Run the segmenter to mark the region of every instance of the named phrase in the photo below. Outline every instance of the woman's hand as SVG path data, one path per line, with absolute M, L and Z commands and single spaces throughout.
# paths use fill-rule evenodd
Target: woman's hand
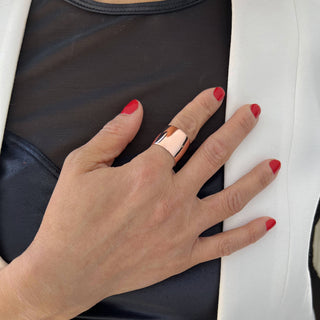
M 109 296 L 145 287 L 182 272 L 199 263 L 225 256 L 256 241 L 265 235 L 272 221 L 269 217 L 261 217 L 242 227 L 210 237 L 202 238 L 198 236 L 205 230 L 238 212 L 258 193 L 274 180 L 280 163 L 274 160 L 265 160 L 233 185 L 218 193 L 201 200 L 196 196 L 202 186 L 228 159 L 234 150 L 256 125 L 260 111 L 257 105 L 246 105 L 237 110 L 231 119 L 205 141 L 179 172 L 175 174 L 173 170 L 174 159 L 163 147 L 154 145 L 121 167 L 111 167 L 114 160 L 126 147 L 136 134 L 142 121 L 143 109 L 139 101 L 133 101 L 129 107 L 107 124 L 92 140 L 69 154 L 64 163 L 60 177 L 50 200 L 38 233 L 28 249 L 8 266 L 1 271 L 19 298 L 22 306 L 20 310 L 26 319 L 69 319 L 86 310 L 101 300 Z M 192 142 L 203 125 L 218 109 L 224 95 L 221 89 L 206 89 L 174 117 L 170 123 L 184 131 Z M 139 106 L 132 114 L 125 113 L 135 108 L 135 103 Z

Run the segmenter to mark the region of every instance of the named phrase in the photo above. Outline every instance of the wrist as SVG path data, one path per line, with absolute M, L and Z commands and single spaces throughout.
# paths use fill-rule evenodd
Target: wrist
M 37 280 L 35 275 L 32 271 L 32 267 L 25 262 L 24 256 L 20 256 L 13 260 L 10 264 L 0 271 L 0 319 L 13 320 L 66 320 L 71 318 L 69 318 L 57 313 L 53 307 L 53 303 L 48 298 L 51 296 L 46 292 L 44 284 Z

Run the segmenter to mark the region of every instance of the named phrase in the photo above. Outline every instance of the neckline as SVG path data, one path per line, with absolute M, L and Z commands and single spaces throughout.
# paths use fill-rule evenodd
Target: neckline
M 65 0 L 65 1 L 82 9 L 93 12 L 97 13 L 117 15 L 138 14 L 156 14 L 170 12 L 180 10 L 194 5 L 204 1 L 205 0 L 167 0 L 155 2 L 147 2 L 127 4 L 111 4 L 99 2 L 92 0 Z

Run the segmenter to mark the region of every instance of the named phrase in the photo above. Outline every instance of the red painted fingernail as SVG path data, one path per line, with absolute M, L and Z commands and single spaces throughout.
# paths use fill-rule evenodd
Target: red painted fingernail
M 275 174 L 280 170 L 281 166 L 281 162 L 277 160 L 271 160 L 269 164 L 274 174 Z
M 266 230 L 268 231 L 273 228 L 276 224 L 276 220 L 272 219 L 269 219 L 266 223 Z
M 139 105 L 139 104 L 138 100 L 135 99 L 130 102 L 129 103 L 121 112 L 121 114 L 123 113 L 127 114 L 131 114 L 135 111 L 136 111 Z
M 257 104 L 252 104 L 251 106 L 251 110 L 253 114 L 255 117 L 256 118 L 258 118 L 259 114 L 260 116 L 261 110 L 261 109 L 259 105 Z
M 225 92 L 223 88 L 219 87 L 217 87 L 216 89 L 215 87 L 214 94 L 215 98 L 219 101 L 221 101 L 225 96 Z

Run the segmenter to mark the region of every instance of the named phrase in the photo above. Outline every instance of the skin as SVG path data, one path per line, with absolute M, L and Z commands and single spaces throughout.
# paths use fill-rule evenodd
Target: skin
M 9 320 L 50 319 L 70 319 L 91 307 L 104 298 L 151 285 L 188 269 L 200 263 L 228 255 L 255 242 L 267 233 L 266 223 L 271 217 L 261 217 L 241 227 L 206 238 L 198 237 L 203 231 L 240 211 L 252 198 L 270 184 L 276 177 L 269 165 L 271 159 L 263 161 L 233 185 L 218 193 L 202 199 L 196 197 L 199 189 L 228 159 L 234 150 L 256 125 L 258 121 L 254 116 L 249 105 L 242 106 L 221 128 L 208 137 L 179 172 L 173 172 L 174 158 L 161 146 L 153 145 L 123 166 L 111 167 L 114 160 L 123 151 L 139 130 L 143 116 L 143 108 L 140 103 L 138 109 L 132 114 L 120 114 L 105 125 L 101 131 L 87 143 L 70 153 L 63 164 L 62 171 L 47 208 L 39 231 L 28 249 L 0 272 L 0 318 Z M 213 95 L 214 87 L 202 92 L 175 116 L 170 123 L 185 131 L 192 142 L 203 125 L 215 112 L 221 104 Z

